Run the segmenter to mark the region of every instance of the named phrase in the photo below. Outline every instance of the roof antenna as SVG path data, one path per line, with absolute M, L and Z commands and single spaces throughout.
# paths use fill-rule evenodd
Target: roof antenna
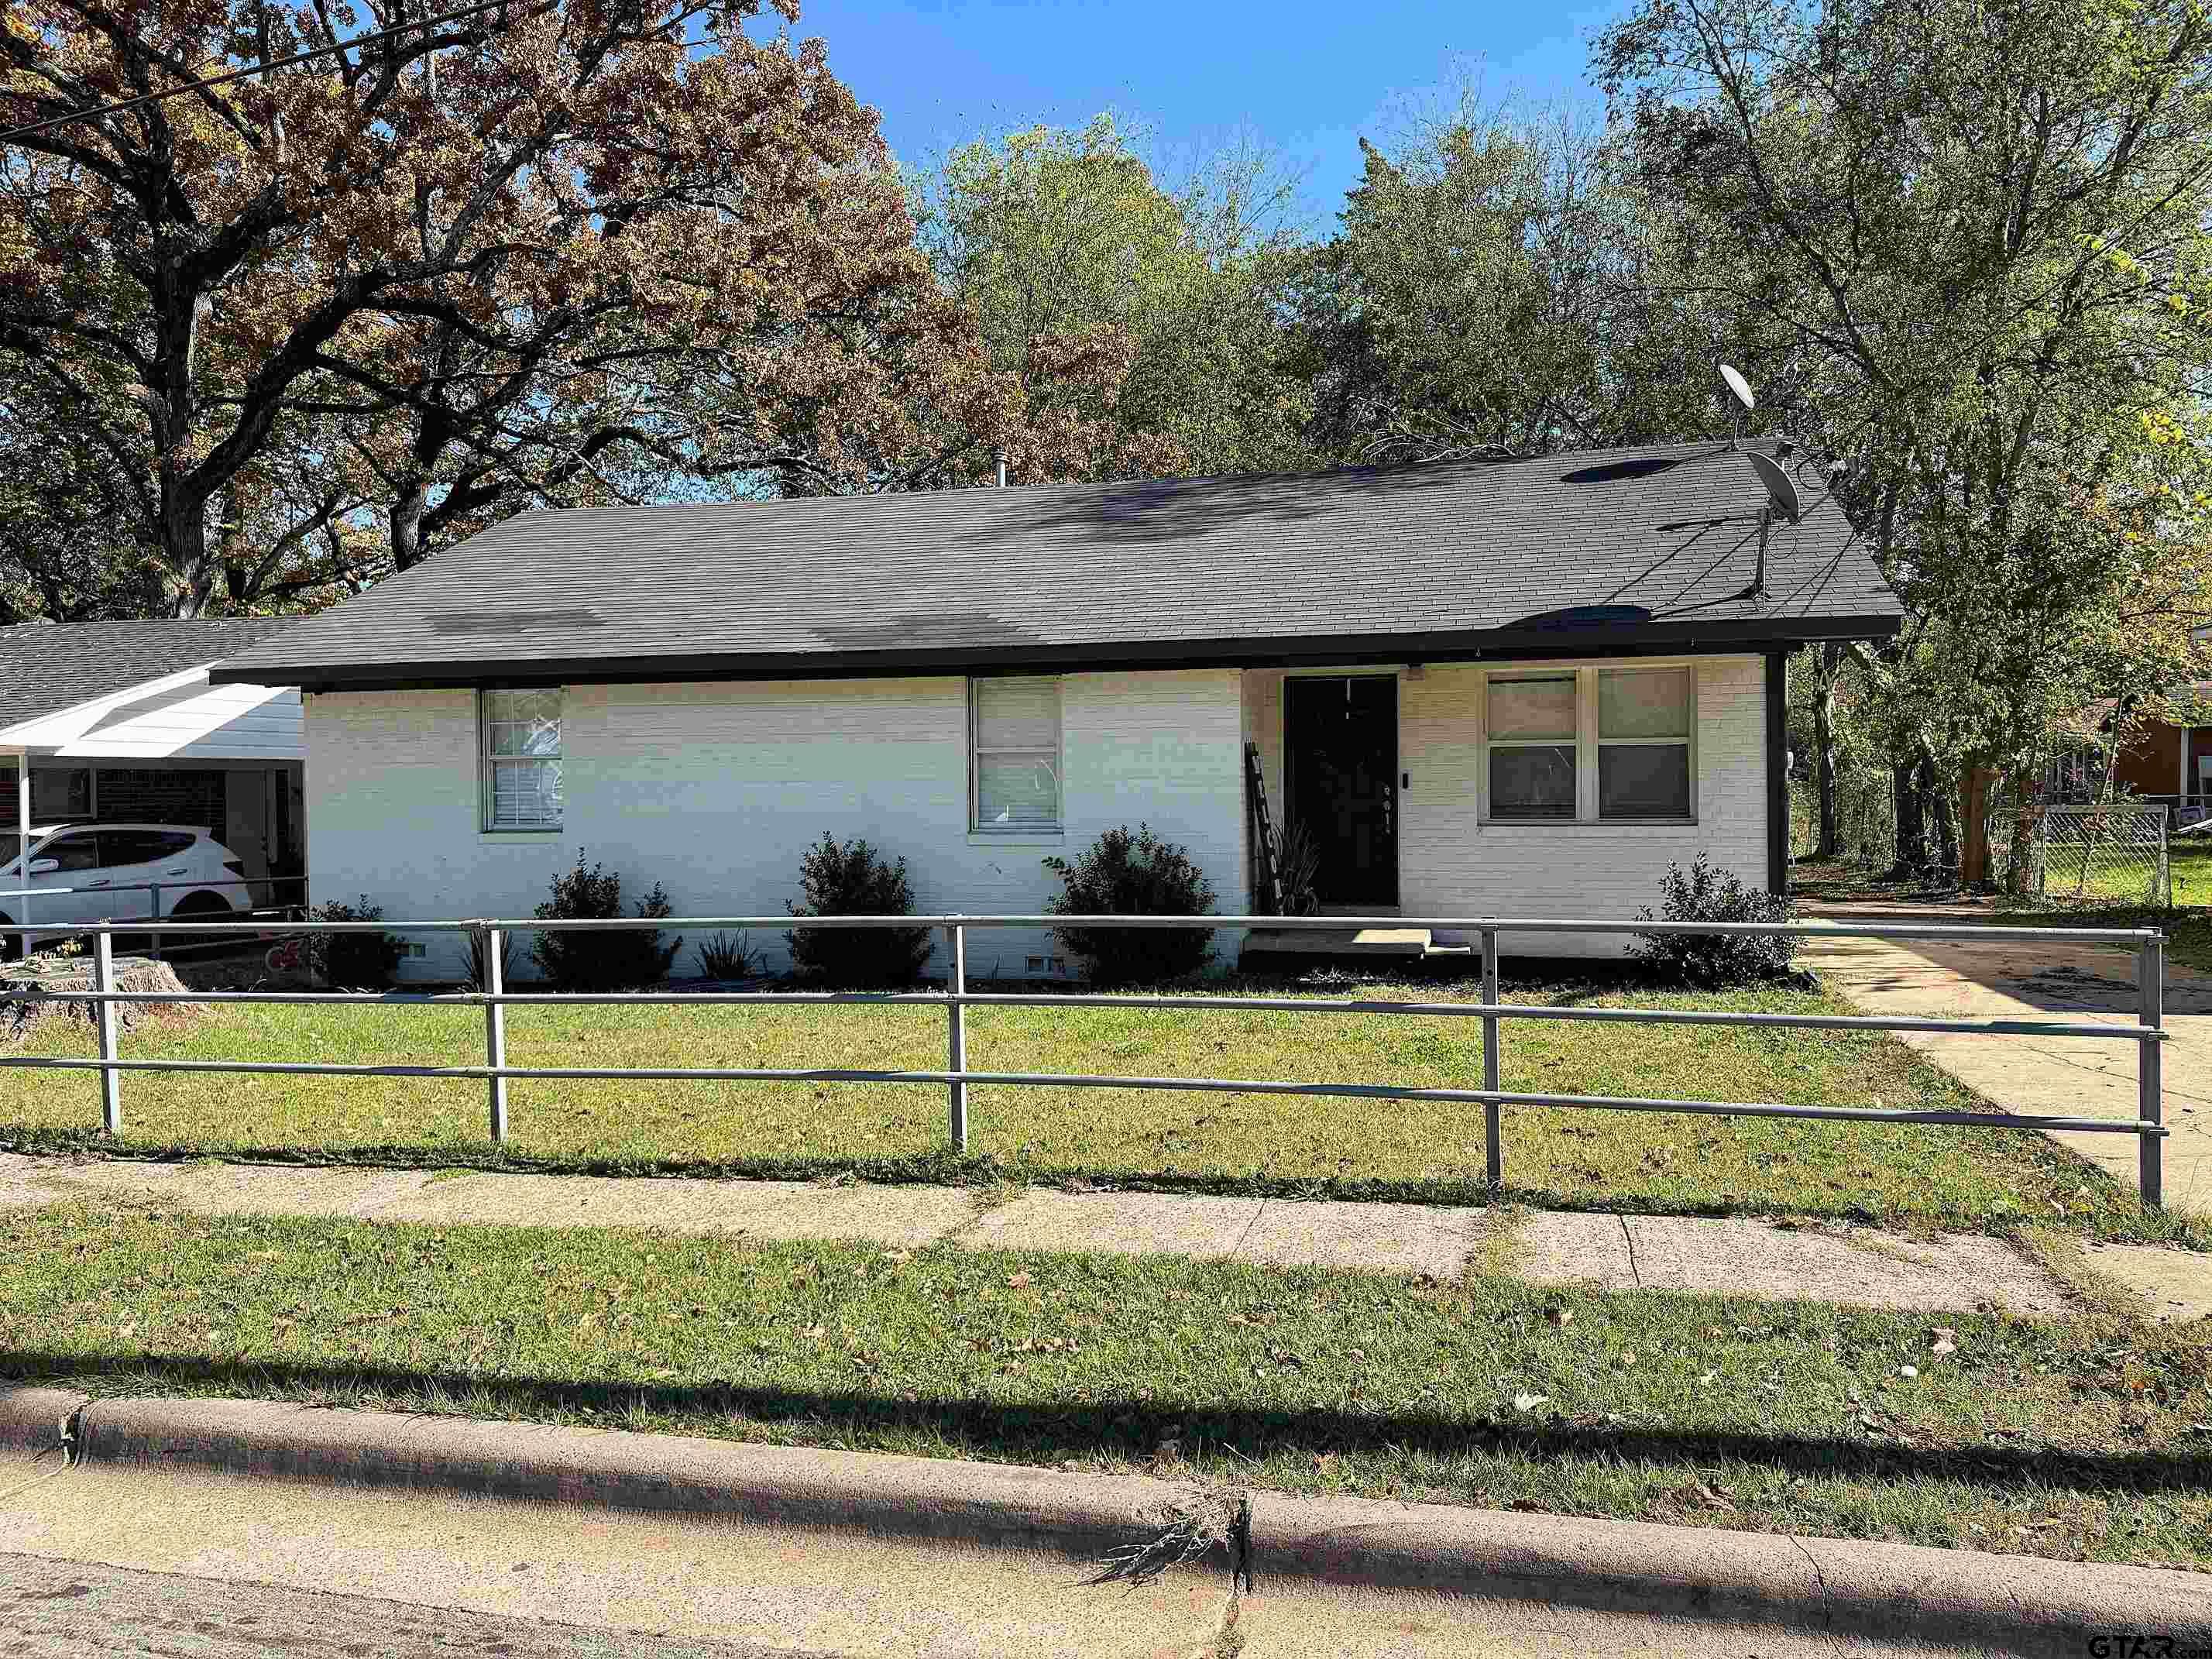
M 1731 449 L 1740 448 L 1743 415 L 1755 409 L 1756 399 L 1745 377 L 1731 365 L 1723 362 L 1718 365 L 1718 372 L 1728 389 L 1740 405 L 1735 419 L 1735 427 L 1730 446 Z

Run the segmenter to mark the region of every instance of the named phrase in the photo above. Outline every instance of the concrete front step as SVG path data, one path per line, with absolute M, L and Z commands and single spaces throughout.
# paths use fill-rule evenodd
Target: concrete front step
M 1435 950 L 1430 929 L 1413 927 L 1343 929 L 1255 929 L 1247 936 L 1241 955 L 1247 962 L 1255 957 L 1330 958 L 1352 957 L 1422 957 Z

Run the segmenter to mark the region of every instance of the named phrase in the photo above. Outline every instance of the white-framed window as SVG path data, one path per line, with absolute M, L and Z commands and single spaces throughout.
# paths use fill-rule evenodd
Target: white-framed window
M 1492 678 L 1488 681 L 1487 773 L 1491 817 L 1507 820 L 1571 820 L 1578 816 L 1580 763 L 1578 756 L 1577 674 L 1571 672 Z
M 544 831 L 560 829 L 562 812 L 562 691 L 552 690 L 485 690 L 480 694 L 483 811 L 483 827 L 489 831 Z
M 1696 818 L 1694 668 L 1679 665 L 1498 670 L 1485 676 L 1484 818 L 1500 823 L 1691 823 Z
M 1055 677 L 1030 676 L 970 679 L 969 687 L 971 827 L 981 833 L 1053 834 L 1061 829 L 1061 682 Z
M 1600 819 L 1687 820 L 1694 817 L 1695 792 L 1692 760 L 1694 696 L 1691 670 L 1685 666 L 1598 671 L 1596 677 L 1597 728 L 1597 810 Z

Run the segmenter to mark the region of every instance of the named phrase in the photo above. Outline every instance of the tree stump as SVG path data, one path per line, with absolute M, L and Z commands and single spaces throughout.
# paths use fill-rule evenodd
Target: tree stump
M 0 1042 L 20 1043 L 41 1025 L 56 1019 L 74 1020 L 90 1025 L 95 1021 L 97 1004 L 87 1000 L 71 999 L 70 992 L 88 993 L 93 989 L 93 963 L 88 954 L 81 957 L 44 957 L 0 966 Z M 125 957 L 115 959 L 113 988 L 121 992 L 187 992 L 171 964 L 146 957 Z M 128 1002 L 115 1004 L 118 1029 L 129 1030 L 154 1017 L 182 1018 L 199 1014 L 204 1006 L 185 1002 Z

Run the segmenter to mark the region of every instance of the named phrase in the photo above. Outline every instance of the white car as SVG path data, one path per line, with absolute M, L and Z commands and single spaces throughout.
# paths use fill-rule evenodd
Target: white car
M 27 862 L 18 854 L 0 864 L 0 957 L 23 952 L 25 937 L 5 932 L 20 921 L 43 924 L 165 917 L 216 921 L 252 906 L 245 863 L 202 827 L 135 823 L 51 825 L 33 828 Z M 0 848 L 12 854 L 15 836 L 0 833 Z M 61 935 L 41 935 L 33 943 L 52 942 Z

